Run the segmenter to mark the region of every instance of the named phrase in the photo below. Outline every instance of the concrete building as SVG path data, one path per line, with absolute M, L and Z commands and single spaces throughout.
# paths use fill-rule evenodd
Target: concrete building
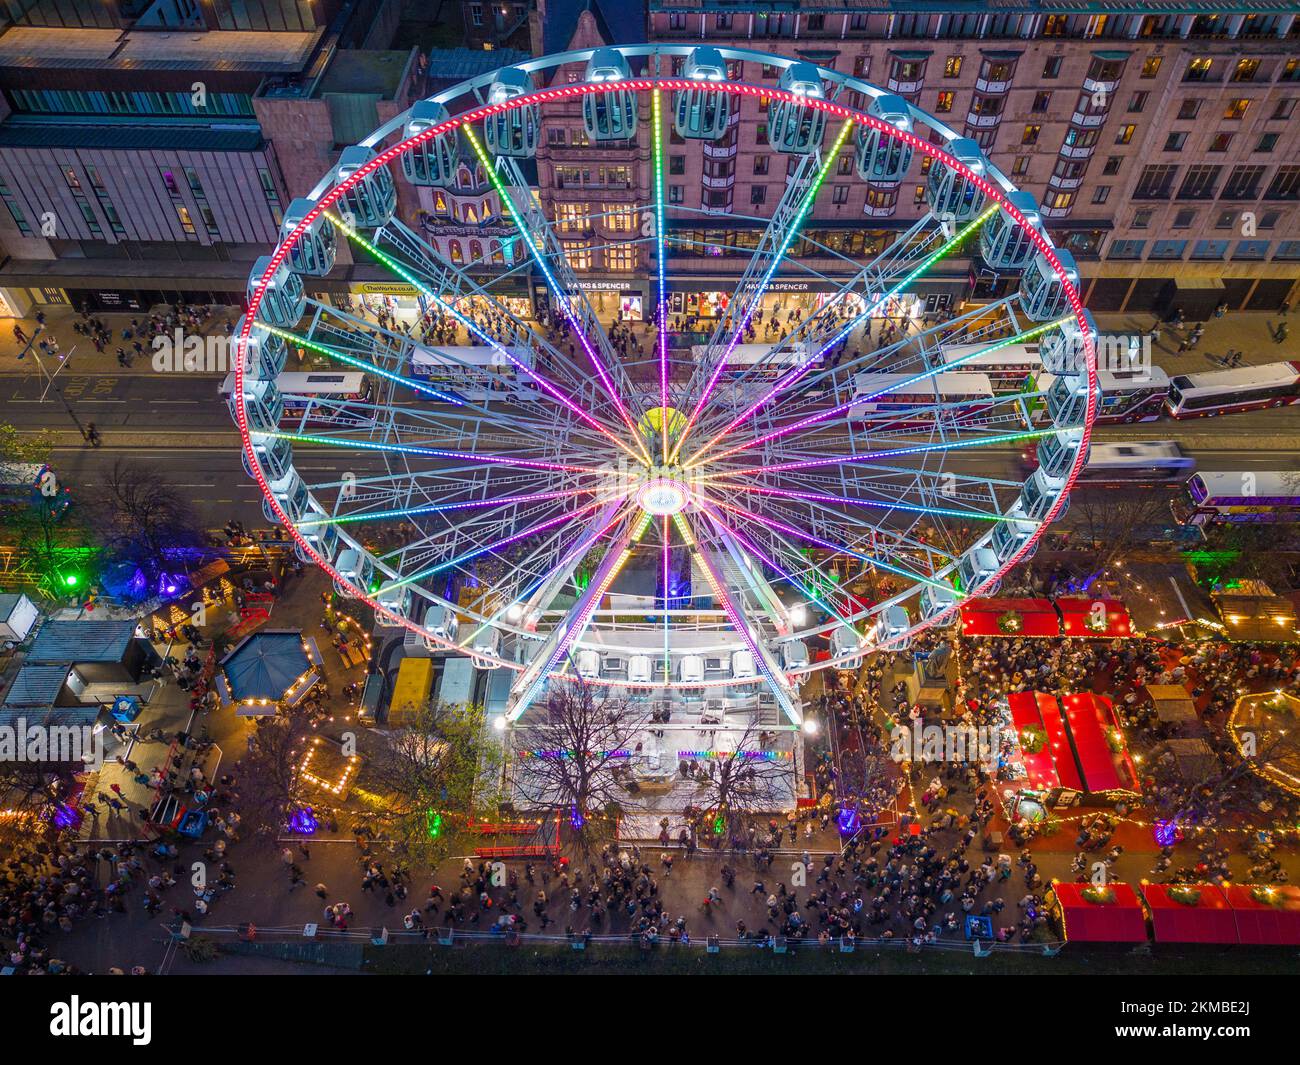
M 72 302 L 104 309 L 142 309 L 160 301 L 241 302 L 252 262 L 276 243 L 284 206 L 314 185 L 346 147 L 409 104 L 416 53 L 381 50 L 394 35 L 397 0 L 318 0 L 314 4 L 270 1 L 197 3 L 186 0 L 10 3 L 2 7 L 10 22 L 0 33 L 0 211 L 0 314 L 27 314 L 34 305 Z

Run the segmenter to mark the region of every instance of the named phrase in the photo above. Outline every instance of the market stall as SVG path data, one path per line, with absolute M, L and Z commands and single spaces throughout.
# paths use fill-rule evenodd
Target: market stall
M 1235 920 L 1238 942 L 1249 945 L 1271 945 L 1300 946 L 1300 887 L 1288 885 L 1260 885 L 1228 884 L 1223 890 Z
M 1065 636 L 1108 639 L 1133 636 L 1134 632 L 1128 611 L 1123 602 L 1116 599 L 1086 598 L 1057 598 L 1055 604 L 1061 618 L 1061 631 Z
M 1124 735 L 1115 716 L 1111 699 L 1091 693 L 1072 693 L 1061 700 L 1073 748 L 1077 755 L 1085 791 L 1092 795 L 1113 796 L 1117 793 L 1136 791 L 1138 778 Z
M 1178 885 L 1143 884 L 1141 891 L 1151 916 L 1154 938 L 1157 943 L 1186 943 L 1233 944 L 1239 941 L 1236 921 L 1229 901 L 1222 888 L 1213 884 Z
M 1145 943 L 1148 939 L 1144 909 L 1133 887 L 1125 883 L 1111 883 L 1101 888 L 1090 884 L 1054 882 L 1048 900 L 1049 909 L 1058 922 L 1062 936 L 1066 941 L 1104 943 Z
M 1149 684 L 1144 688 L 1151 700 L 1156 717 L 1161 723 L 1180 725 L 1193 723 L 1199 720 L 1193 699 L 1184 685 L 1176 685 Z
M 961 608 L 962 635 L 976 637 L 1011 636 L 1042 637 L 1057 637 L 1060 633 L 1060 621 L 1050 600 L 1043 598 L 981 598 L 963 604 Z

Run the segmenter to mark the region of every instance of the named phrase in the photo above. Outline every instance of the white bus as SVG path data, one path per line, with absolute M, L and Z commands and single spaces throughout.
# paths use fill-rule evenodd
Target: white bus
M 1200 417 L 1226 412 L 1283 406 L 1300 401 L 1300 362 L 1277 362 L 1264 365 L 1173 377 L 1165 407 L 1174 418 Z
M 1300 475 L 1289 471 L 1216 471 L 1196 473 L 1186 484 L 1186 497 L 1174 504 L 1174 515 L 1181 523 L 1196 526 L 1223 523 L 1300 523 Z
M 1000 392 L 1021 390 L 1029 378 L 1039 375 L 1044 368 L 1039 344 L 1014 344 L 991 351 L 983 351 L 998 341 L 989 341 L 984 343 L 942 345 L 940 355 L 945 366 L 951 366 L 964 358 L 969 359 L 955 367 L 956 372 L 973 372 L 987 375 L 995 389 Z
M 1101 393 L 1099 400 L 1096 420 L 1096 424 L 1125 424 L 1158 420 L 1163 413 L 1170 386 L 1170 378 L 1162 368 L 1151 366 L 1143 371 L 1132 373 L 1118 373 L 1102 370 L 1098 370 L 1098 383 Z M 1049 421 L 1044 401 L 1037 401 L 1033 409 L 1032 420 L 1035 425 L 1043 425 Z M 1055 375 L 1044 373 L 1036 380 L 1035 391 L 1046 394 L 1055 379 Z
M 744 375 L 747 381 L 767 381 L 774 382 L 784 376 L 803 361 L 808 351 L 807 345 L 799 344 L 785 346 L 765 344 L 737 344 L 728 355 L 726 369 L 720 379 L 724 381 L 730 376 L 740 377 Z M 710 349 L 710 345 L 693 345 L 691 351 L 693 360 L 697 365 L 706 360 Z
M 994 397 L 994 390 L 988 375 L 958 371 L 939 374 L 914 382 L 915 374 L 895 373 L 865 373 L 854 376 L 854 403 L 850 410 L 851 420 L 872 420 L 873 426 L 922 424 L 927 421 L 926 411 L 937 404 L 964 404 L 962 417 L 991 408 Z M 905 416 L 895 420 L 880 417 L 899 412 Z
M 314 401 L 321 398 L 361 403 L 371 402 L 372 397 L 372 381 L 366 373 L 355 371 L 316 371 L 312 372 L 285 372 L 278 375 L 274 384 L 284 400 L 282 423 L 300 424 L 305 411 L 308 423 L 336 421 L 336 412 L 331 408 L 318 406 Z M 221 397 L 227 400 L 233 391 L 235 375 L 232 371 L 225 377 L 220 388 Z
M 417 344 L 411 355 L 411 373 L 412 377 L 467 401 L 478 402 L 489 400 L 497 393 L 503 392 L 521 376 L 526 386 L 536 391 L 536 385 L 499 349 L 490 345 L 429 347 Z M 533 350 L 526 348 L 506 347 L 512 357 L 531 370 L 535 365 Z
M 1079 484 L 1112 485 L 1182 482 L 1195 471 L 1195 459 L 1184 454 L 1178 443 L 1170 441 L 1132 441 L 1117 443 L 1093 443 L 1090 449 L 1088 460 L 1079 477 Z M 1031 469 L 1038 467 L 1036 443 L 1025 452 L 1026 465 Z

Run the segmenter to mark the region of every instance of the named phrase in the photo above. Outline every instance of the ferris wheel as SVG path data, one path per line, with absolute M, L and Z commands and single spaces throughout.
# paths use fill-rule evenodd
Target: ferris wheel
M 557 676 L 639 692 L 674 689 L 774 700 L 791 726 L 801 722 L 797 685 L 813 669 L 856 664 L 871 649 L 904 648 L 918 631 L 951 622 L 965 597 L 992 593 L 1061 513 L 1086 455 L 1098 397 L 1093 325 L 1079 298 L 1076 264 L 1047 237 L 1033 197 L 1015 189 L 970 140 L 877 86 L 801 61 L 734 49 L 645 45 L 566 53 L 495 71 L 426 98 L 343 153 L 336 168 L 285 213 L 281 243 L 252 270 L 231 408 L 268 519 L 285 525 L 300 555 L 428 649 L 471 655 L 481 667 L 511 671 L 509 719 L 518 719 Z M 614 206 L 549 218 L 525 175 L 555 129 L 575 127 L 613 159 L 639 153 L 650 179 Z M 768 147 L 788 168 L 779 203 L 751 220 L 732 205 L 668 195 L 667 155 L 733 163 L 741 113 L 763 108 Z M 908 181 L 925 213 L 868 255 L 834 248 L 804 227 L 830 173 L 867 186 L 869 204 L 893 204 Z M 435 239 L 438 229 L 401 221 L 397 173 L 422 204 L 484 182 L 479 221 L 506 235 L 476 262 Z M 736 255 L 709 240 L 720 225 L 745 231 L 748 261 L 719 298 L 670 300 L 668 255 Z M 926 315 L 915 294 L 951 257 L 971 258 L 1005 281 L 1001 294 L 950 315 Z M 602 316 L 585 281 L 594 251 L 613 248 L 649 300 Z M 335 266 L 343 244 L 391 299 L 366 309 L 306 292 Z M 291 349 L 366 380 L 334 392 L 312 390 L 284 370 Z M 1007 350 L 1037 351 L 1050 373 L 1009 378 L 982 371 Z M 1030 475 L 1007 456 L 1033 443 L 1038 463 Z M 517 294 L 529 283 L 541 291 L 539 322 Z M 796 309 L 779 295 L 802 286 L 820 295 Z M 604 211 L 635 217 L 610 236 Z M 573 230 L 598 234 L 574 250 Z

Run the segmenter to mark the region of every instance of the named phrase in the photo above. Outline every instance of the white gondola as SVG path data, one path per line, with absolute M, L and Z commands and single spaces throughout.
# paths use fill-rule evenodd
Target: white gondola
M 387 166 L 379 166 L 354 182 L 341 196 L 337 202 L 337 212 L 350 226 L 371 229 L 383 226 L 391 220 L 396 210 L 396 187 L 391 173 Z M 335 169 L 335 187 L 354 177 L 378 155 L 373 149 L 355 145 L 344 150 Z
M 590 649 L 581 649 L 574 656 L 577 675 L 582 679 L 590 680 L 599 678 L 601 671 L 600 655 L 597 651 Z
M 593 141 L 625 140 L 635 135 L 638 115 L 636 92 L 628 90 L 612 90 L 583 96 L 583 120 L 588 137 Z M 631 70 L 626 58 L 615 48 L 596 49 L 587 65 L 586 78 L 587 83 L 611 83 L 631 79 Z
M 491 154 L 517 158 L 533 158 L 539 145 L 540 117 L 538 104 L 513 108 L 487 117 L 484 121 L 484 136 L 487 148 Z M 530 74 L 515 68 L 508 68 L 498 73 L 488 92 L 488 104 L 498 104 L 535 92 L 536 88 Z
M 491 659 L 500 657 L 501 635 L 499 630 L 487 625 L 480 625 L 473 637 L 471 649 L 476 667 L 484 669 L 492 668 Z
M 907 174 L 913 157 L 913 148 L 902 139 L 863 123 L 858 126 L 856 137 L 856 164 L 859 177 L 876 185 L 897 187 Z M 867 109 L 869 114 L 906 132 L 912 132 L 913 126 L 910 107 L 903 98 L 893 95 L 884 95 L 873 100 Z
M 1050 422 L 1058 428 L 1069 428 L 1083 424 L 1088 400 L 1088 378 L 1080 374 L 1056 376 L 1048 390 L 1046 401 L 1047 416 Z
M 927 176 L 926 197 L 931 212 L 940 219 L 950 218 L 958 222 L 970 221 L 980 212 L 986 197 L 984 192 L 965 174 L 936 161 L 931 167 Z M 967 138 L 957 138 L 948 147 L 949 153 L 977 177 L 983 178 L 987 169 L 982 151 L 976 142 Z
M 284 370 L 287 358 L 287 349 L 283 338 L 270 332 L 261 324 L 255 321 L 244 346 L 244 372 L 246 379 L 261 380 L 275 380 Z M 231 337 L 231 355 L 233 359 L 239 352 L 239 339 L 243 334 L 247 316 L 242 315 Z
M 1018 504 L 1027 518 L 1041 522 L 1065 491 L 1066 477 L 1053 477 L 1040 467 L 1025 482 Z M 1057 517 L 1063 516 L 1065 512 L 1064 506 Z
M 401 618 L 410 620 L 411 614 L 412 594 L 410 585 L 399 585 L 392 581 L 384 583 L 376 595 L 376 601 L 394 614 Z M 389 624 L 388 620 L 381 615 L 377 615 L 377 621 L 381 624 Z
M 455 183 L 460 154 L 459 130 L 452 129 L 431 136 L 404 152 L 401 159 L 403 175 L 410 183 L 418 186 L 451 188 Z M 432 100 L 421 100 L 413 105 L 404 128 L 404 140 L 446 123 L 450 116 L 444 105 Z
M 247 416 L 247 426 L 250 432 L 273 433 L 278 431 L 279 423 L 284 411 L 284 401 L 274 381 L 261 381 L 245 378 L 242 391 L 242 400 Z M 232 390 L 228 402 L 233 416 L 237 423 L 240 396 Z
M 996 582 L 985 588 L 985 583 L 994 577 L 1000 567 L 996 553 L 991 549 L 991 539 L 986 539 L 965 554 L 958 565 L 958 576 L 962 590 L 967 594 L 971 594 L 978 590 L 983 595 L 994 595 L 999 588 Z
M 739 680 L 752 678 L 756 676 L 757 670 L 755 659 L 753 653 L 747 650 L 742 649 L 732 652 L 731 659 L 731 670 L 733 678 Z
M 876 620 L 873 627 L 873 642 L 878 646 L 886 646 L 891 650 L 907 650 L 911 644 L 911 639 L 908 633 L 912 626 L 907 609 L 899 605 L 893 605 L 886 608 Z
M 296 273 L 314 276 L 325 276 L 333 269 L 336 259 L 336 226 L 321 212 L 302 232 L 291 246 L 288 261 L 291 268 Z M 313 201 L 305 198 L 297 198 L 290 203 L 284 214 L 280 231 L 282 240 L 286 240 L 289 236 L 315 208 Z
M 863 655 L 863 640 L 855 630 L 844 625 L 839 625 L 830 633 L 831 657 L 839 663 L 839 668 L 848 669 L 856 669 L 861 666 Z
M 337 528 L 331 525 L 322 525 L 312 524 L 304 526 L 300 524 L 299 533 L 311 548 L 328 564 L 332 564 L 338 552 L 340 541 Z M 316 521 L 327 516 L 310 502 L 304 520 Z M 301 545 L 295 543 L 295 553 L 304 564 L 315 564 L 315 560 L 302 549 Z
M 929 621 L 938 616 L 955 604 L 957 600 L 957 595 L 950 583 L 943 581 L 936 584 L 927 584 L 922 591 L 920 605 L 920 613 L 922 621 Z
M 459 621 L 455 611 L 441 604 L 435 603 L 428 608 L 423 619 L 423 626 L 430 633 L 441 640 L 450 641 L 456 639 L 459 629 Z M 445 649 L 436 643 L 425 643 L 432 650 L 440 650 Z
M 1036 255 L 1032 264 L 1024 271 L 1019 290 L 1019 302 L 1022 309 L 1029 318 L 1039 322 L 1051 321 L 1066 314 L 1070 307 L 1066 285 L 1041 252 Z M 1079 283 L 1079 273 L 1073 255 L 1062 249 L 1056 249 L 1055 254 L 1070 285 L 1077 291 Z
M 781 644 L 781 660 L 782 668 L 788 671 L 805 667 L 809 664 L 809 653 L 806 643 L 796 640 Z
M 628 682 L 632 684 L 650 684 L 652 673 L 652 666 L 650 658 L 644 655 L 632 655 L 628 661 Z
M 682 684 L 697 685 L 702 683 L 704 676 L 703 658 L 695 655 L 685 655 L 678 661 L 678 679 Z
M 339 553 L 334 569 L 344 581 L 335 580 L 334 586 L 337 593 L 348 598 L 355 598 L 356 594 L 348 585 L 359 589 L 364 593 L 369 593 L 373 572 L 373 560 L 368 553 L 351 546 Z
M 780 88 L 793 94 L 797 100 L 773 99 L 770 105 L 767 125 L 769 145 L 776 151 L 789 154 L 808 154 L 821 144 L 826 122 L 826 113 L 808 105 L 804 100 L 811 98 L 824 99 L 825 90 L 816 67 L 808 63 L 796 63 L 785 69 L 780 78 Z
M 987 266 L 996 271 L 1018 271 L 1023 269 L 1035 252 L 1036 248 L 1028 230 L 1013 220 L 1005 210 L 1001 210 L 986 222 L 980 232 L 980 254 Z M 1041 231 L 1042 223 L 1036 197 L 1027 192 L 1017 191 L 1008 194 L 1007 199 L 1025 218 L 1034 229 Z
M 990 542 L 991 547 L 1002 564 L 1009 562 L 1031 539 L 1037 527 L 1035 522 L 1020 520 L 1023 516 L 1018 503 L 1007 513 L 1006 518 L 995 526 Z
M 716 140 L 725 134 L 731 113 L 732 103 L 730 94 L 708 88 L 709 84 L 727 80 L 726 62 L 717 48 L 697 47 L 686 58 L 683 72 L 686 79 L 699 83 L 699 86 L 676 92 L 674 98 L 674 115 L 676 131 L 684 138 L 702 140 Z
M 254 433 L 249 435 L 258 465 L 268 480 L 276 480 L 284 476 L 292 467 L 292 444 L 286 439 Z M 241 451 L 241 457 L 248 476 L 255 478 L 255 473 L 247 451 Z
M 1082 443 L 1082 429 L 1068 429 L 1042 438 L 1037 442 L 1036 455 L 1039 466 L 1052 476 L 1058 478 L 1066 476 L 1076 463 Z
M 306 300 L 302 278 L 291 270 L 286 262 L 281 262 L 267 280 L 257 313 L 260 320 L 274 326 L 289 328 L 297 323 L 305 311 Z M 262 284 L 261 280 L 271 265 L 271 256 L 261 256 L 255 263 L 250 273 L 247 293 L 250 303 Z
M 278 480 L 268 482 L 271 496 L 280 507 L 288 521 L 295 524 L 303 518 L 308 508 L 309 494 L 306 486 L 297 472 L 291 466 L 289 471 Z M 276 524 L 282 520 L 271 507 L 270 500 L 263 499 L 263 513 L 269 523 Z

